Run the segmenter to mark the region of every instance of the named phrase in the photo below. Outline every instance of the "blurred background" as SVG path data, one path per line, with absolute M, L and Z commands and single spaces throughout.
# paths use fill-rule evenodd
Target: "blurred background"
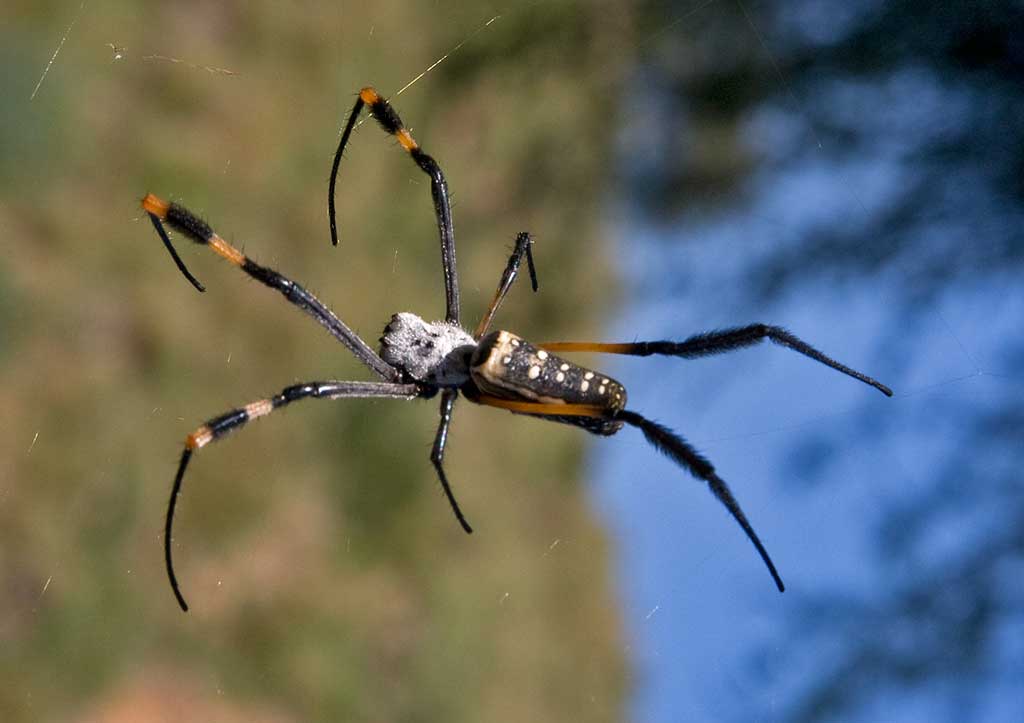
M 1024 673 L 1024 556 L 1022 203 L 1024 199 L 1024 23 L 1019 5 L 796 1 L 413 3 L 384 0 L 367 7 L 346 3 L 6 3 L 1 24 L 0 275 L 0 721 L 610 720 L 1014 720 Z M 441 162 L 453 193 L 465 319 L 472 324 L 488 302 L 518 230 L 534 232 L 541 293 L 516 286 L 497 322 L 532 339 L 680 339 L 696 331 L 757 321 L 779 324 L 896 390 L 893 400 L 789 351 L 769 345 L 707 360 L 584 358 L 628 384 L 632 407 L 677 429 L 716 463 L 773 556 L 789 588 L 779 596 L 749 543 L 711 496 L 628 430 L 612 439 L 460 403 L 446 456 L 449 476 L 476 533 L 467 538 L 454 522 L 428 463 L 437 403 L 384 401 L 294 405 L 197 454 L 188 475 L 175 531 L 176 565 L 192 611 L 181 614 L 164 579 L 163 514 L 182 438 L 209 417 L 303 380 L 369 377 L 339 345 L 272 293 L 190 243 L 178 249 L 209 291 L 200 295 L 177 273 L 137 204 L 147 190 L 185 203 L 254 258 L 304 283 L 372 344 L 394 310 L 443 316 L 443 293 L 427 180 L 373 124 L 355 133 L 339 179 L 340 248 L 328 244 L 325 183 L 338 133 L 358 89 L 370 83 L 392 99 L 421 145 Z

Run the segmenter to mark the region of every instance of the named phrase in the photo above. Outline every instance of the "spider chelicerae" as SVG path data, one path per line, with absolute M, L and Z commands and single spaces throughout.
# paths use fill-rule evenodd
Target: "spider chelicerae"
M 272 397 L 261 399 L 211 419 L 186 437 L 167 511 L 164 542 L 167 573 L 175 596 L 183 611 L 188 609 L 175 575 L 172 557 L 172 527 L 176 503 L 192 453 L 239 427 L 284 406 L 306 398 L 328 399 L 373 398 L 410 399 L 440 397 L 440 418 L 430 458 L 455 517 L 467 533 L 473 532 L 458 504 L 444 470 L 443 461 L 454 405 L 460 393 L 471 402 L 582 428 L 597 435 L 612 436 L 625 425 L 637 427 L 655 448 L 707 485 L 748 536 L 781 592 L 785 587 L 771 559 L 730 490 L 709 461 L 674 431 L 627 408 L 626 389 L 616 380 L 557 356 L 552 352 L 597 352 L 638 356 L 661 355 L 692 358 L 728 352 L 767 340 L 796 351 L 892 396 L 887 386 L 830 358 L 782 328 L 761 323 L 700 333 L 682 341 L 647 341 L 628 343 L 560 342 L 535 345 L 508 331 L 488 331 L 494 316 L 526 260 L 533 291 L 538 288 L 530 234 L 520 232 L 489 307 L 472 334 L 462 327 L 451 208 L 446 182 L 439 164 L 421 149 L 388 101 L 370 86 L 360 90 L 334 156 L 329 182 L 328 213 L 332 244 L 338 245 L 334 199 L 340 159 L 364 105 L 429 178 L 439 235 L 446 304 L 445 321 L 429 322 L 410 312 L 394 314 L 384 330 L 378 353 L 310 292 L 278 272 L 257 263 L 215 233 L 207 223 L 181 205 L 147 194 L 141 203 L 179 270 L 200 291 L 206 290 L 181 261 L 164 228 L 165 224 L 221 256 L 261 283 L 282 293 L 287 301 L 308 314 L 354 354 L 380 381 L 316 381 L 291 385 Z

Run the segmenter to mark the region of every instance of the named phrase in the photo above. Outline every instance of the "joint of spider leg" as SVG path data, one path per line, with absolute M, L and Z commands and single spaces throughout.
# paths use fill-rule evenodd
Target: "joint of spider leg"
M 208 425 L 204 425 L 187 436 L 185 442 L 185 448 L 189 450 L 196 450 L 205 446 L 214 439 L 214 433 Z
M 186 279 L 200 292 L 205 292 L 206 290 L 204 286 L 189 270 L 177 252 L 166 231 L 160 218 L 153 213 L 147 211 L 147 215 L 161 240 L 176 266 Z
M 185 443 L 186 449 L 197 450 L 241 426 L 247 423 L 268 415 L 276 409 L 289 403 L 306 397 L 319 396 L 317 384 L 302 384 L 289 387 L 276 396 L 257 400 L 240 408 L 232 410 L 210 420 L 187 437 Z
M 359 97 L 369 108 L 371 113 L 383 130 L 396 137 L 403 148 L 411 153 L 418 150 L 418 145 L 404 125 L 400 117 L 388 101 L 378 94 L 373 87 L 365 87 L 360 92 Z
M 517 246 L 521 238 L 525 244 L 525 252 L 527 260 L 528 270 L 530 276 L 532 291 L 536 293 L 539 289 L 539 285 L 532 252 L 532 248 L 534 243 L 532 236 L 529 232 L 522 232 L 517 239 Z
M 209 225 L 186 209 L 175 202 L 167 202 L 149 192 L 142 200 L 141 204 L 144 210 L 160 219 L 195 242 L 201 244 L 207 244 L 215 234 Z
M 525 256 L 533 292 L 537 292 L 539 287 L 532 252 L 532 247 L 534 243 L 532 236 L 529 232 L 524 231 L 517 234 L 514 250 L 509 260 L 509 264 L 503 277 L 500 286 L 510 285 L 512 280 L 518 273 L 524 256 Z
M 181 233 L 196 243 L 209 246 L 213 251 L 236 266 L 244 267 L 247 261 L 244 254 L 222 238 L 204 221 L 183 206 L 174 202 L 166 202 L 152 194 L 148 194 L 142 201 L 142 208 L 152 216 L 166 223 L 173 229 Z
M 434 384 L 420 383 L 416 383 L 418 391 L 417 397 L 428 401 L 429 400 L 435 398 L 442 388 Z

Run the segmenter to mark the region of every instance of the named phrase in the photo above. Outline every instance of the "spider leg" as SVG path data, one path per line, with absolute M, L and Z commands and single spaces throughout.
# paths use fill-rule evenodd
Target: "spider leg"
M 624 410 L 616 414 L 616 418 L 640 429 L 649 443 L 694 476 L 706 482 L 714 495 L 726 508 L 741 527 L 758 552 L 774 580 L 780 593 L 784 591 L 784 585 L 769 555 L 737 502 L 728 486 L 716 473 L 713 465 L 682 438 L 671 430 L 632 411 Z
M 159 218 L 152 213 L 146 213 L 151 221 L 154 228 L 157 232 L 177 267 L 189 282 L 200 292 L 205 292 L 205 287 L 191 274 L 182 260 L 177 253 Z
M 214 232 L 211 227 L 188 210 L 176 203 L 168 203 L 148 193 L 142 202 L 143 209 L 147 212 L 179 267 L 188 279 L 201 290 L 202 288 L 173 251 L 162 225 L 162 221 L 197 243 L 207 246 L 219 255 L 240 268 L 247 274 L 261 283 L 282 293 L 289 302 L 311 316 L 355 355 L 360 361 L 383 379 L 396 383 L 401 377 L 400 372 L 387 363 L 328 308 L 309 291 L 276 271 L 258 264 L 249 258 Z
M 424 173 L 431 177 L 431 190 L 440 239 L 446 298 L 446 321 L 460 325 L 460 298 L 457 274 L 451 206 L 445 178 L 437 162 L 423 151 L 406 128 L 394 108 L 373 87 L 366 87 L 361 90 L 350 114 L 334 157 L 329 183 L 328 211 L 332 244 L 337 245 L 335 197 L 336 181 L 341 158 L 358 116 L 364 105 L 369 106 L 370 111 L 383 129 L 395 137 Z
M 829 357 L 781 327 L 758 323 L 742 327 L 730 328 L 697 334 L 681 342 L 663 341 L 653 341 L 626 343 L 557 342 L 541 344 L 543 348 L 552 351 L 598 352 L 639 356 L 666 355 L 687 358 L 694 358 L 724 353 L 754 345 L 767 338 L 774 343 L 793 350 L 877 389 L 887 396 L 894 395 L 890 388 L 871 377 L 857 371 Z
M 532 286 L 534 292 L 538 291 L 538 282 L 532 254 L 532 240 L 529 232 L 521 232 L 516 238 L 516 246 L 508 261 L 500 280 L 494 297 L 487 311 L 479 323 L 474 333 L 474 339 L 479 340 L 487 331 L 494 316 L 516 278 L 523 258 L 526 258 Z
M 440 421 L 431 452 L 430 459 L 438 475 L 443 490 L 457 519 L 465 532 L 471 534 L 473 530 L 464 516 L 455 498 L 443 468 L 443 460 L 454 404 L 458 394 L 455 389 L 447 389 L 443 392 L 440 407 Z
M 472 397 L 471 401 L 484 405 L 507 410 L 515 413 L 541 416 L 570 417 L 612 418 L 613 416 L 608 409 L 602 406 L 583 404 L 572 404 L 541 402 L 527 402 L 478 393 Z
M 310 382 L 287 387 L 275 396 L 259 400 L 211 419 L 187 437 L 171 491 L 165 523 L 164 546 L 166 570 L 172 590 L 182 610 L 187 611 L 188 607 L 182 594 L 174 571 L 172 555 L 172 529 L 177 500 L 182 486 L 184 474 L 193 452 L 220 438 L 229 432 L 292 402 L 311 397 L 322 399 L 377 398 L 414 399 L 422 394 L 416 384 L 401 384 L 381 382 L 361 382 L 327 381 L 323 382 Z
M 784 591 L 784 585 L 771 559 L 727 485 L 716 473 L 712 464 L 677 434 L 665 427 L 629 410 L 615 411 L 593 405 L 544 403 L 502 399 L 488 395 L 478 395 L 472 400 L 482 404 L 524 414 L 557 417 L 590 417 L 612 419 L 627 423 L 640 429 L 653 446 L 696 477 L 706 482 L 714 495 L 726 508 L 750 539 L 772 576 L 780 592 Z

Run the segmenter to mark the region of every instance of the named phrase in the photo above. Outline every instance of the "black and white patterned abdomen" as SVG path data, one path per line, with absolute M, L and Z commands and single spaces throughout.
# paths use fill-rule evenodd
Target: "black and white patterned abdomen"
M 618 381 L 559 357 L 507 331 L 494 331 L 481 339 L 470 360 L 470 373 L 473 383 L 482 393 L 509 400 L 557 405 L 561 404 L 586 405 L 600 408 L 612 415 L 624 409 L 627 397 L 626 390 Z M 621 429 L 622 423 L 611 418 L 576 416 L 529 415 L 584 428 L 596 434 L 610 435 Z

